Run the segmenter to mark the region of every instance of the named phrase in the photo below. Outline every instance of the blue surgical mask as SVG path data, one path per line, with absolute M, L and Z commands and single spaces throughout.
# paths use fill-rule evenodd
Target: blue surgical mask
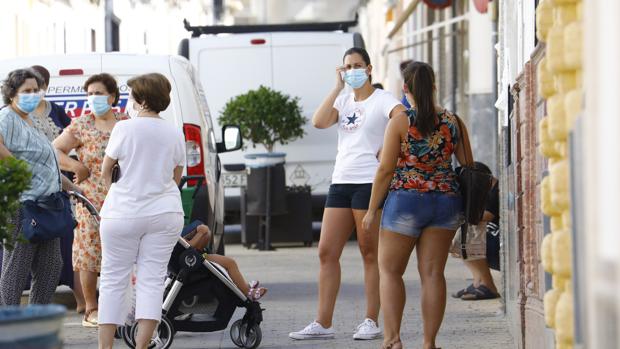
M 38 93 L 19 93 L 18 95 L 17 106 L 22 112 L 26 113 L 30 113 L 36 109 L 41 100 L 41 94 L 37 92 Z
M 344 81 L 352 87 L 352 88 L 357 89 L 363 86 L 366 81 L 368 80 L 368 76 L 365 68 L 360 68 L 356 69 L 347 70 L 344 75 Z
M 110 110 L 111 108 L 110 104 L 108 104 L 108 100 L 109 96 L 103 95 L 89 95 L 88 98 L 88 102 L 91 109 L 96 116 L 102 116 Z

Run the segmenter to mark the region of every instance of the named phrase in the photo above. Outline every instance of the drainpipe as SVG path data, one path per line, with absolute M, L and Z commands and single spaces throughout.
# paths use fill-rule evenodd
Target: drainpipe
M 452 95 L 451 108 L 452 112 L 457 113 L 457 90 L 458 72 L 457 65 L 458 63 L 457 46 L 458 35 L 456 34 L 457 30 L 457 24 L 453 23 L 451 26 L 452 36 L 452 50 L 451 48 L 452 54 Z M 453 2 L 451 9 L 452 18 L 456 18 L 457 13 L 456 9 L 457 3 Z

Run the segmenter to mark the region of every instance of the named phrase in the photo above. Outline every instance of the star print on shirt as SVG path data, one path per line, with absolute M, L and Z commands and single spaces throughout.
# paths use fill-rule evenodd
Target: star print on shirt
M 357 117 L 354 112 L 353 116 L 349 117 L 347 117 L 348 120 L 347 125 L 355 124 L 356 119 L 357 121 Z

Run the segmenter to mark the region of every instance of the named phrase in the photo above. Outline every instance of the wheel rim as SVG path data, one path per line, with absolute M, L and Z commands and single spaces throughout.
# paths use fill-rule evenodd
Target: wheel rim
M 124 326 L 121 328 L 121 332 L 123 335 L 123 339 L 127 345 L 131 348 L 135 348 L 135 341 L 133 336 L 134 328 L 135 324 L 131 326 Z
M 244 347 L 244 343 L 242 342 L 241 335 L 242 320 L 236 320 L 232 325 L 230 331 L 230 336 L 232 341 L 236 346 L 240 347 Z
M 149 345 L 149 349 L 160 349 L 169 348 L 171 344 L 173 335 L 172 327 L 167 318 L 162 318 L 162 320 L 157 328 L 157 330 L 154 335 Z
M 168 319 L 163 317 L 155 332 L 148 346 L 148 349 L 160 349 L 169 348 L 171 344 L 174 335 L 172 329 L 172 327 Z M 137 335 L 138 328 L 137 323 L 132 326 L 130 339 L 131 338 L 133 346 L 130 347 L 135 348 L 136 344 L 135 339 Z
M 254 325 L 248 329 L 247 324 L 243 324 L 241 327 L 241 333 L 240 338 L 243 344 L 243 347 L 247 349 L 253 349 L 258 347 L 262 338 L 262 334 L 259 325 Z

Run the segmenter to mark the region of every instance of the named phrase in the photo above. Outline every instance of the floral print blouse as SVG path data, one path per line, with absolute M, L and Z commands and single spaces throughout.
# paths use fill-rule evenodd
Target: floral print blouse
M 459 188 L 455 172 L 452 166 L 452 155 L 458 142 L 458 132 L 456 116 L 445 109 L 438 112 L 435 129 L 430 136 L 424 138 L 416 127 L 414 122 L 416 113 L 414 109 L 409 109 L 408 113 L 410 124 L 408 132 L 408 139 L 402 143 L 396 169 L 390 185 L 390 190 L 411 190 L 421 192 L 457 193 Z

